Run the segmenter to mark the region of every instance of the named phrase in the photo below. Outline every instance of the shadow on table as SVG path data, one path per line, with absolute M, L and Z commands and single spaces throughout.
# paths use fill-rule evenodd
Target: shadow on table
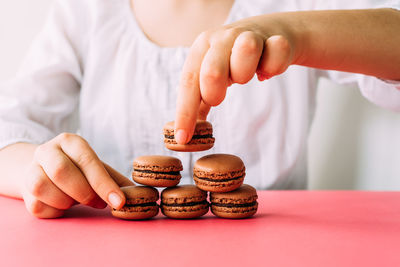
M 97 209 L 81 205 L 78 205 L 66 211 L 63 217 L 67 219 L 78 218 L 101 218 L 106 219 L 110 218 L 115 219 L 111 214 L 111 211 L 109 207 L 107 207 L 104 209 Z M 177 221 L 192 221 L 213 220 L 213 219 L 234 221 L 243 220 L 250 221 L 258 219 L 262 219 L 271 216 L 270 214 L 259 213 L 252 217 L 244 219 L 222 219 L 215 216 L 210 212 L 204 216 L 198 218 L 179 220 Z M 170 220 L 170 218 L 163 216 L 160 211 L 159 215 L 152 219 L 161 220 L 165 219 Z

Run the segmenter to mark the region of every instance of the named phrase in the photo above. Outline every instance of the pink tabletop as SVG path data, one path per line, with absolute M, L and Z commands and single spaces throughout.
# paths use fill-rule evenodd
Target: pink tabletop
M 29 215 L 25 209 L 22 201 L 0 197 L 0 266 L 250 266 L 400 266 L 400 192 L 330 192 L 296 191 L 260 191 L 259 196 L 259 212 L 254 218 L 243 220 L 218 219 L 209 214 L 202 219 L 192 220 L 177 220 L 167 219 L 160 215 L 156 219 L 145 221 L 124 221 L 111 217 L 108 209 L 99 210 L 78 206 L 69 211 L 64 218 L 52 220 L 40 220 Z

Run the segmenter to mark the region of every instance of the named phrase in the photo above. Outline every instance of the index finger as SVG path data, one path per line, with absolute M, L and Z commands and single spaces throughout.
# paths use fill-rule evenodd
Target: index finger
M 59 143 L 61 149 L 81 171 L 85 176 L 87 181 L 99 197 L 101 198 L 112 207 L 117 209 L 122 207 L 125 203 L 125 196 L 119 187 L 117 183 L 113 180 L 103 164 L 87 142 L 81 138 L 73 136 L 65 135 Z
M 201 96 L 199 80 L 201 65 L 203 59 L 209 47 L 209 44 L 205 34 L 201 34 L 196 40 L 192 46 L 183 68 L 179 86 L 175 123 L 175 139 L 178 144 L 185 144 L 191 140 L 199 112 L 201 100 Z

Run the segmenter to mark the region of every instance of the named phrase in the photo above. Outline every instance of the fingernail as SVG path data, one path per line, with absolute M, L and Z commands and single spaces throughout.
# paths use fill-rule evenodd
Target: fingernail
M 186 141 L 188 136 L 185 130 L 181 129 L 177 130 L 177 131 L 175 135 L 175 139 L 178 144 L 186 144 Z
M 122 200 L 122 199 L 117 193 L 113 192 L 108 195 L 109 204 L 110 203 L 112 207 L 116 209 L 120 207 Z

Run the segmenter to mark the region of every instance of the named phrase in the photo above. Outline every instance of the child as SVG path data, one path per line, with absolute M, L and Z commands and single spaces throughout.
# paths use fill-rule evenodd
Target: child
M 327 1 L 203 0 L 190 1 L 178 0 L 111 0 L 60 0 L 56 4 L 44 29 L 32 47 L 28 57 L 14 82 L 5 86 L 1 93 L 3 105 L 0 109 L 0 164 L 2 171 L 0 179 L 0 194 L 24 199 L 28 211 L 40 218 L 52 218 L 61 216 L 65 210 L 78 203 L 100 208 L 110 205 L 115 208 L 121 207 L 126 199 L 118 187 L 133 183 L 123 175 L 129 175 L 132 160 L 135 156 L 150 154 L 173 154 L 182 160 L 185 171 L 182 183 L 192 183 L 191 172 L 194 161 L 202 155 L 219 152 L 239 155 L 247 166 L 246 182 L 260 189 L 304 189 L 306 185 L 306 141 L 315 106 L 315 91 L 318 77 L 325 76 L 340 82 L 357 81 L 363 93 L 374 101 L 389 108 L 400 109 L 400 70 L 400 12 L 392 9 L 335 10 L 339 8 L 351 9 L 379 7 L 371 1 Z M 184 143 L 189 140 L 197 117 L 213 122 L 216 140 L 214 149 L 201 153 L 177 153 L 164 149 L 161 129 L 167 121 L 176 119 L 177 142 Z M 325 71 L 329 69 L 360 73 L 359 75 Z M 381 1 L 375 1 L 382 7 L 400 8 L 400 4 L 383 6 Z M 306 11 L 327 8 L 329 11 Z M 208 115 L 210 107 L 219 105 Z M 78 131 L 80 135 L 65 133 Z M 80 116 L 78 126 L 75 115 Z M 260 80 L 252 79 L 255 73 Z

